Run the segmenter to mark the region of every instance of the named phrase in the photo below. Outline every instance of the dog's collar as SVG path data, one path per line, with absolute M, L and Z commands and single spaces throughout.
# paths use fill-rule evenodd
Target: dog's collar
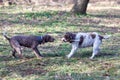
M 37 39 L 40 44 L 41 44 L 43 40 L 43 36 L 38 36 Z
M 42 41 L 43 37 L 43 36 L 40 36 Z
M 43 36 L 39 36 L 41 37 L 40 44 L 44 44 L 45 43 L 43 38 L 45 37 Z

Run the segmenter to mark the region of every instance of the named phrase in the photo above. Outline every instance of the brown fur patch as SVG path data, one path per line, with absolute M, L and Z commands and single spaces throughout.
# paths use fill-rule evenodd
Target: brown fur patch
M 92 38 L 93 39 L 97 36 L 94 34 L 90 34 L 90 35 Z
M 44 37 L 43 35 L 42 43 L 49 42 L 54 42 L 52 41 L 56 40 L 49 35 L 45 35 Z
M 79 44 L 80 46 L 83 42 L 84 38 L 82 35 L 80 38 Z
M 99 34 L 99 38 L 101 41 L 104 37 L 100 35 Z
M 67 32 L 64 37 L 67 41 L 71 43 L 74 42 L 75 38 L 76 35 L 70 32 Z

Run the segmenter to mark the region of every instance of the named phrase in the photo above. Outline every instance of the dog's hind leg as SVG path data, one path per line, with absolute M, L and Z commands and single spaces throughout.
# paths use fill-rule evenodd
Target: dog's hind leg
M 18 48 L 17 46 L 16 50 L 19 55 L 20 59 L 21 58 L 23 57 L 21 48 L 20 47 Z
M 12 51 L 12 56 L 15 58 L 17 58 L 15 54 L 16 52 L 16 50 L 14 48 Z
M 17 52 L 21 58 L 22 56 L 23 58 L 22 53 L 21 46 L 20 45 L 16 40 L 12 40 L 11 43 L 11 45 L 14 50 L 13 49 L 12 54 L 16 59 L 15 53 Z
M 99 40 L 100 41 L 96 41 L 93 46 L 93 52 L 91 57 L 89 58 L 92 59 L 96 56 L 94 55 L 97 55 L 99 53 L 100 49 L 99 46 L 100 48 L 101 41 Z
M 94 55 L 97 55 L 99 51 L 99 48 L 95 48 L 97 49 L 93 49 L 93 52 L 91 57 L 89 58 L 92 59 L 96 56 Z

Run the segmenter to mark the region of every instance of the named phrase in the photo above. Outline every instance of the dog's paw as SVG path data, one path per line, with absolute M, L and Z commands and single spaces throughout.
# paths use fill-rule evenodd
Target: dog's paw
M 91 60 L 93 60 L 93 57 L 88 58 Z
M 44 57 L 39 56 L 39 57 L 36 58 L 41 60 L 43 58 Z
M 67 59 L 70 59 L 71 57 L 72 56 L 66 55 Z

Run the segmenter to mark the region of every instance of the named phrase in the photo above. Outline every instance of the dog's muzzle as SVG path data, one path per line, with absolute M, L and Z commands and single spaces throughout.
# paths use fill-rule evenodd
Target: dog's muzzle
M 64 38 L 60 39 L 64 42 L 66 42 L 68 41 Z
M 50 42 L 54 42 L 55 40 L 53 37 L 50 41 Z

